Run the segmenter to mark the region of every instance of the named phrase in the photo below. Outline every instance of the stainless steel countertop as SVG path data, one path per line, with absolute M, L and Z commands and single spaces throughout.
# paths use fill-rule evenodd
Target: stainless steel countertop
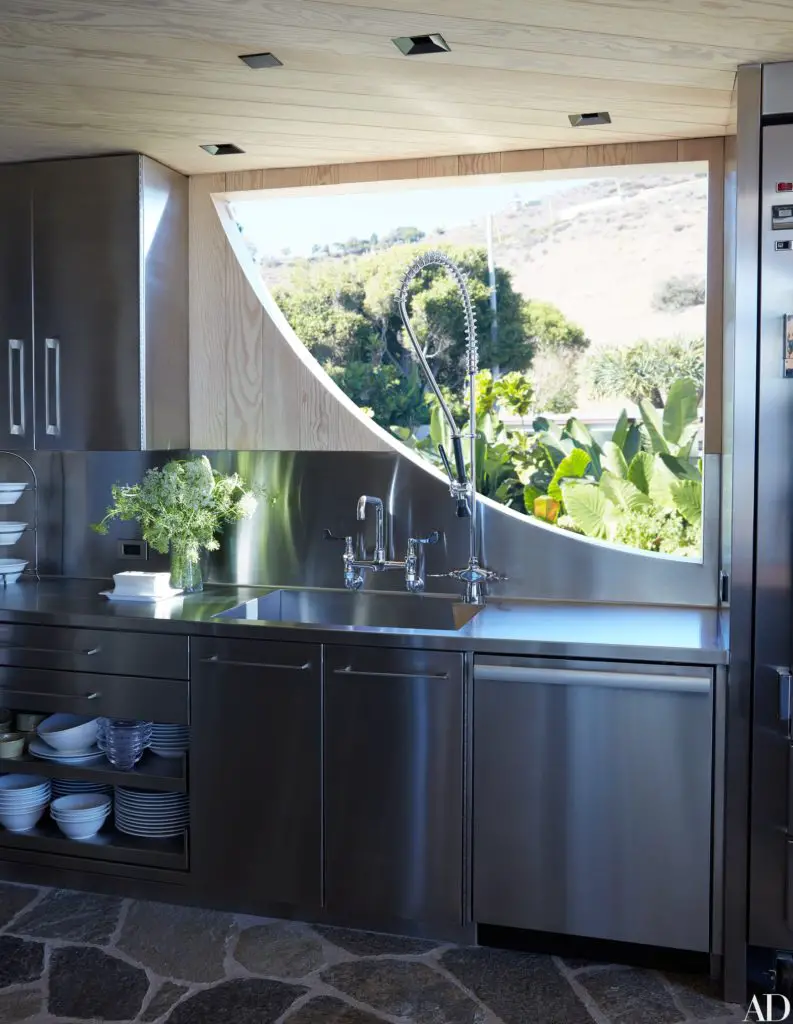
M 98 593 L 113 584 L 97 580 L 47 579 L 37 583 L 25 580 L 0 590 L 0 621 L 8 622 L 205 635 L 384 646 L 415 647 L 495 653 L 709 665 L 727 664 L 728 654 L 723 614 L 715 610 L 650 606 L 593 605 L 492 600 L 473 620 L 457 632 L 277 623 L 212 619 L 218 613 L 275 588 L 209 586 L 204 592 L 154 604 L 112 603 Z

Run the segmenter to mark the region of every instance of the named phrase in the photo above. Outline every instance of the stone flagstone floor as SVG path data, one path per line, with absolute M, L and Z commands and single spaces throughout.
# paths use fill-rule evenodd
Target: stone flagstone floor
M 427 941 L 261 919 L 110 897 L 0 883 L 0 1022 L 135 1022 L 179 1024 L 542 1024 L 664 1024 L 742 1021 L 745 1013 L 716 999 L 704 979 L 492 949 L 463 948 Z

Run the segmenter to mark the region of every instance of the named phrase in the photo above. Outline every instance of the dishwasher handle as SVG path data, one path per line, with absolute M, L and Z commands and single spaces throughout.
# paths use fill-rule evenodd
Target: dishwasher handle
M 679 692 L 709 694 L 711 686 L 710 676 L 702 675 L 680 675 L 617 670 L 611 671 L 586 669 L 550 668 L 527 666 L 498 665 L 476 663 L 474 670 L 474 681 L 512 682 L 638 690 L 658 690 L 666 692 Z

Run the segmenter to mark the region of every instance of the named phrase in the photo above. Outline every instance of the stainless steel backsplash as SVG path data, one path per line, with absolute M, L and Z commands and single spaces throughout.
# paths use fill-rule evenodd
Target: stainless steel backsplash
M 362 526 L 355 518 L 356 501 L 362 492 L 383 497 L 388 512 L 387 553 L 390 558 L 404 559 L 407 538 L 441 531 L 441 543 L 426 549 L 428 574 L 467 564 L 467 520 L 458 520 L 445 483 L 396 452 L 206 452 L 220 471 L 238 470 L 250 482 L 265 487 L 275 503 L 262 503 L 253 519 L 228 529 L 221 538 L 221 550 L 208 558 L 204 569 L 209 583 L 331 587 L 342 586 L 342 545 L 322 539 L 323 530 L 356 536 Z M 644 555 L 580 538 L 483 502 L 480 506 L 481 552 L 485 565 L 508 575 L 508 580 L 492 588 L 493 597 L 679 605 L 713 607 L 717 604 L 719 459 L 706 458 L 706 538 L 703 563 Z M 137 482 L 147 468 L 184 453 L 170 452 L 27 453 L 38 474 L 40 570 L 43 574 L 104 579 L 124 568 L 167 568 L 167 557 L 151 551 L 148 563 L 119 558 L 117 541 L 140 537 L 136 523 L 114 523 L 107 537 L 92 532 L 88 525 L 99 520 L 110 500 L 111 484 Z M 367 575 L 367 589 L 398 590 L 405 586 L 401 572 Z M 21 464 L 0 454 L 0 480 L 18 480 Z M 32 521 L 32 495 L 28 492 L 13 509 L 12 518 Z M 428 591 L 456 592 L 457 584 L 447 579 L 428 579 Z M 32 556 L 32 537 L 28 533 L 15 549 L 25 558 Z M 368 521 L 361 536 L 370 553 L 373 543 L 373 522 Z

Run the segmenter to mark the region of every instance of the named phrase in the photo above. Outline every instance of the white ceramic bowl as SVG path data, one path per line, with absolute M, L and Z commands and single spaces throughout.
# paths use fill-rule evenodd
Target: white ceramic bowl
M 23 571 L 28 565 L 27 561 L 18 559 L 0 558 L 0 585 L 16 583 Z
M 47 800 L 35 807 L 11 811 L 0 809 L 0 824 L 10 831 L 17 832 L 27 831 L 35 826 L 42 816 L 47 806 Z
M 24 491 L 26 487 L 25 483 L 0 482 L 0 505 L 10 505 L 15 503 Z
M 43 802 L 48 802 L 50 798 L 51 793 L 49 789 L 45 789 L 40 791 L 36 791 L 29 796 L 21 796 L 17 798 L 8 798 L 0 801 L 0 811 L 12 811 L 25 809 L 29 809 Z
M 56 823 L 61 832 L 68 838 L 75 840 L 86 840 L 95 836 L 101 828 L 106 819 L 106 815 L 101 817 L 87 821 L 79 821 L 79 822 L 56 819 Z
M 22 536 L 28 524 L 20 522 L 1 521 L 0 524 L 0 546 L 9 546 L 15 544 Z
M 37 730 L 39 737 L 51 747 L 65 754 L 83 753 L 95 744 L 98 730 L 98 719 L 64 713 L 58 713 L 50 716 L 38 725 Z
M 10 796 L 30 795 L 30 792 L 39 789 L 49 789 L 51 780 L 32 774 L 15 773 L 11 774 L 0 775 L 0 799 Z
M 109 812 L 112 802 L 109 796 L 98 793 L 77 793 L 63 796 L 52 801 L 51 808 L 51 815 L 66 818 L 82 818 L 105 814 Z

